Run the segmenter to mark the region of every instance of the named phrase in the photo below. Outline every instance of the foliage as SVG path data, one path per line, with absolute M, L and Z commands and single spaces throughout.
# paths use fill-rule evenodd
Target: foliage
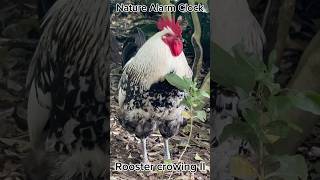
M 193 122 L 194 119 L 204 122 L 206 121 L 206 112 L 202 110 L 202 108 L 206 102 L 205 99 L 211 98 L 210 97 L 210 95 L 205 91 L 200 88 L 200 90 L 197 86 L 197 82 L 185 77 L 182 78 L 177 75 L 174 73 L 170 73 L 165 76 L 165 79 L 172 85 L 183 91 L 187 94 L 181 102 L 181 104 L 185 105 L 187 109 L 187 111 L 183 111 L 181 115 L 186 119 L 190 120 L 190 128 L 188 140 L 187 144 L 185 145 L 184 149 L 179 158 L 178 164 L 186 151 L 190 143 L 191 137 L 192 136 Z M 201 160 L 201 158 L 197 153 L 195 156 L 195 160 Z M 172 175 L 172 172 L 169 178 L 170 179 Z
M 182 78 L 177 75 L 173 73 L 171 73 L 166 75 L 165 79 L 172 85 L 176 87 L 181 90 L 185 91 L 187 95 L 183 100 L 181 103 L 187 107 L 188 111 L 187 112 L 183 112 L 182 115 L 187 119 L 197 119 L 203 122 L 206 120 L 206 112 L 202 110 L 206 98 L 210 98 L 210 95 L 205 91 L 197 87 L 197 83 L 188 78 L 184 77 Z
M 231 136 L 241 138 L 248 141 L 255 152 L 258 156 L 258 165 L 255 165 L 243 157 L 233 157 L 231 161 L 231 171 L 232 175 L 240 178 L 249 177 L 259 178 L 259 180 L 271 179 L 275 177 L 283 179 L 300 179 L 305 180 L 307 177 L 307 168 L 303 157 L 299 155 L 292 156 L 288 155 L 278 156 L 280 155 L 271 154 L 270 150 L 276 142 L 287 137 L 290 131 L 295 131 L 302 132 L 301 128 L 287 120 L 283 118 L 284 113 L 295 108 L 310 112 L 314 114 L 320 115 L 320 94 L 313 92 L 300 92 L 289 89 L 281 89 L 279 84 L 274 82 L 274 76 L 278 69 L 275 65 L 276 59 L 276 51 L 271 52 L 267 65 L 253 55 L 244 53 L 242 46 L 235 46 L 234 51 L 234 56 L 230 55 L 217 45 L 214 44 L 213 76 L 215 81 L 237 93 L 239 97 L 239 108 L 241 109 L 244 120 L 235 119 L 232 124 L 226 125 L 220 138 L 221 142 Z M 268 163 L 277 164 L 278 168 L 274 170 L 274 166 L 267 166 Z

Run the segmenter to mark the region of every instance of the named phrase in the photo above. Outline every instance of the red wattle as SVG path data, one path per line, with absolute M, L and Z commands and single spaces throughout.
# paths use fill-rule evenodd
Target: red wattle
M 183 44 L 181 40 L 180 39 L 176 39 L 172 37 L 163 37 L 162 39 L 166 45 L 168 45 L 171 51 L 171 54 L 174 56 L 179 56 L 181 53 L 183 49 Z
M 181 53 L 183 49 L 183 43 L 181 41 L 177 40 L 176 41 L 172 41 L 172 43 L 170 47 L 172 55 L 175 56 L 179 56 Z

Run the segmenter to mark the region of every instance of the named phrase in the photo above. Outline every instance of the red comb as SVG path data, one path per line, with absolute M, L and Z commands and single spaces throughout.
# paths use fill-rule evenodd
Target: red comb
M 161 31 L 166 27 L 168 27 L 177 35 L 181 36 L 182 32 L 182 30 L 178 22 L 175 22 L 175 20 L 172 20 L 168 18 L 161 17 L 158 21 L 157 24 L 157 28 Z

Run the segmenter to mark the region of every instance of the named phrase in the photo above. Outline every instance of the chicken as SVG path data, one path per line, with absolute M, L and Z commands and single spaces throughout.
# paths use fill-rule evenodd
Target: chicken
M 147 146 L 146 139 L 154 130 L 158 129 L 164 140 L 164 159 L 171 159 L 169 149 L 169 139 L 178 133 L 180 127 L 186 123 L 180 113 L 185 109 L 180 103 L 185 96 L 184 92 L 171 85 L 165 80 L 165 76 L 170 73 L 176 73 L 178 76 L 192 78 L 192 72 L 188 64 L 183 51 L 182 32 L 180 25 L 172 19 L 160 18 L 157 23 L 157 27 L 160 31 L 147 40 L 133 57 L 125 64 L 122 76 L 119 82 L 119 120 L 122 126 L 130 132 L 135 134 L 141 141 L 143 153 L 143 163 L 149 163 L 147 152 Z
M 108 110 L 106 109 L 107 103 L 107 97 L 109 90 L 107 86 L 109 73 L 107 65 L 110 51 L 108 27 L 109 19 L 109 10 L 108 3 L 103 0 L 57 0 L 50 9 L 43 21 L 43 32 L 29 68 L 27 80 L 27 85 L 30 89 L 28 101 L 28 121 L 29 133 L 33 155 L 32 161 L 28 162 L 27 172 L 31 180 L 45 179 L 50 180 L 76 180 L 81 179 L 92 180 L 103 179 L 103 173 L 107 165 L 106 152 Z

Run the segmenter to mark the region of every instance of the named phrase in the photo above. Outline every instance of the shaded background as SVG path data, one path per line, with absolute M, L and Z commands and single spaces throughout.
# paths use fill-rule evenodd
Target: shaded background
M 26 116 L 27 118 L 27 93 L 25 89 L 25 80 L 29 64 L 35 50 L 39 36 L 39 23 L 37 13 L 37 6 L 36 1 L 32 0 L 10 1 L 12 0 L 1 0 L 0 3 L 0 179 L 4 179 L 8 180 L 15 179 L 25 179 L 24 171 L 22 165 L 22 160 L 26 155 L 29 149 Z

